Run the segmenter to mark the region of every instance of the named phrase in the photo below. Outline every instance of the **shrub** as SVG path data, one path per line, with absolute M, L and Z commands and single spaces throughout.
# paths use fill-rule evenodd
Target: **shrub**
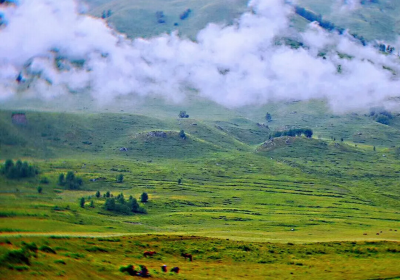
M 117 181 L 117 183 L 122 183 L 124 178 L 123 174 L 119 174 L 116 179 Z
M 21 244 L 23 245 L 23 249 L 25 249 L 32 252 L 36 254 L 38 250 L 38 249 L 37 245 L 33 242 L 31 243 L 27 243 L 23 241 Z
M 265 118 L 267 122 L 271 122 L 272 120 L 272 118 L 271 113 L 270 115 L 267 111 Z
M 101 196 L 100 192 L 98 191 L 97 191 L 95 196 L 98 198 L 102 197 Z
M 55 260 L 54 263 L 59 264 L 67 265 L 65 264 L 67 263 L 63 260 Z
M 125 272 L 132 276 L 138 275 L 136 274 L 138 273 L 134 270 L 134 266 L 132 265 L 127 265 L 126 267 L 122 266 L 120 267 L 119 271 L 124 273 Z
M 187 112 L 185 111 L 180 111 L 179 116 L 178 114 L 179 118 L 189 118 L 189 115 L 185 113 Z
M 43 187 L 39 186 L 37 188 L 38 193 L 41 194 L 43 189 L 41 188 Z
M 2 262 L 7 263 L 23 263 L 27 265 L 31 265 L 30 264 L 29 256 L 30 257 L 29 251 L 24 248 L 21 249 L 13 250 L 8 251 L 4 256 L 2 260 Z
M 50 182 L 48 178 L 46 177 L 44 177 L 40 179 L 40 183 L 43 184 L 49 184 Z
M 96 246 L 91 247 L 84 249 L 89 252 L 108 252 L 108 250 L 104 248 Z
M 56 251 L 50 247 L 46 245 L 44 245 L 40 247 L 39 250 L 43 252 L 49 253 L 56 254 Z
M 184 131 L 185 130 L 181 130 L 179 134 L 179 137 L 183 139 L 186 139 L 186 135 Z
M 80 207 L 83 208 L 85 207 L 85 199 L 83 196 L 80 200 Z

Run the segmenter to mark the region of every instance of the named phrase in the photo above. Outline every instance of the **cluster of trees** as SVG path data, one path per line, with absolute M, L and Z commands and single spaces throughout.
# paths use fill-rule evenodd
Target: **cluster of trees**
M 180 111 L 179 116 L 178 114 L 179 118 L 189 118 L 189 115 L 185 112 L 187 111 Z
M 373 120 L 382 124 L 389 125 L 392 119 L 393 119 L 393 115 L 389 112 L 383 109 L 375 108 L 373 110 L 372 108 L 369 116 L 372 117 Z
M 102 195 L 98 190 L 95 195 L 96 198 L 105 198 L 105 202 L 103 206 L 103 209 L 114 212 L 120 214 L 129 215 L 133 213 L 146 213 L 146 210 L 138 204 L 137 200 L 131 195 L 127 201 L 122 193 L 115 197 L 108 191 Z M 141 195 L 140 199 L 142 203 L 148 202 L 149 197 L 147 193 L 143 192 Z M 86 199 L 82 197 L 79 201 L 80 207 L 85 208 Z M 89 207 L 94 208 L 94 202 L 95 201 L 91 200 Z M 89 195 L 89 200 L 91 198 Z
M 105 19 L 111 17 L 112 13 L 113 12 L 109 9 L 110 10 L 105 11 L 107 10 L 103 10 L 102 15 L 102 19 Z
M 299 6 L 295 6 L 295 12 L 302 17 L 312 22 L 317 21 L 320 25 L 320 26 L 329 31 L 337 29 L 337 30 L 341 31 L 343 29 L 337 27 L 332 23 L 328 21 L 326 21 L 322 19 L 322 15 L 316 14 L 306 9 Z
M 27 161 L 23 162 L 21 160 L 17 160 L 15 164 L 14 164 L 13 160 L 9 159 L 7 160 L 6 160 L 2 168 L 1 169 L 1 174 L 5 175 L 7 178 L 12 179 L 16 179 L 34 177 L 39 173 L 38 169 L 31 165 L 26 162 Z
M 277 131 L 273 133 L 272 137 L 290 136 L 293 137 L 299 136 L 303 135 L 308 138 L 311 138 L 313 134 L 313 132 L 311 129 L 307 128 L 301 128 L 297 129 L 292 129 L 284 131 Z
M 73 171 L 68 171 L 67 175 L 65 177 L 64 173 L 59 174 L 58 183 L 58 185 L 63 186 L 64 186 L 64 188 L 71 190 L 76 190 L 80 188 L 83 184 L 83 182 L 82 178 L 78 177 L 75 177 L 75 175 Z
M 104 207 L 105 210 L 114 212 L 122 214 L 129 215 L 133 213 L 146 213 L 146 210 L 139 205 L 136 199 L 131 196 L 130 196 L 128 200 L 127 201 L 122 193 L 115 198 L 107 198 Z
M 329 31 L 337 30 L 340 34 L 344 33 L 345 29 L 341 27 L 337 26 L 333 23 L 322 19 L 322 15 L 318 14 L 316 14 L 302 7 L 296 5 L 295 8 L 295 13 L 304 18 L 312 22 L 316 21 L 317 22 L 318 22 L 321 27 Z M 351 33 L 352 36 L 360 42 L 363 46 L 367 46 L 367 42 L 364 37 L 359 35 L 355 33 Z
M 395 48 L 389 45 L 381 44 L 379 44 L 378 47 L 381 52 L 385 52 L 391 54 L 394 52 Z

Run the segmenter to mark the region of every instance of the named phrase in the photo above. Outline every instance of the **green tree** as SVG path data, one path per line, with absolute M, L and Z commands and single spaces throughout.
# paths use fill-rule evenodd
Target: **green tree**
M 105 197 L 109 198 L 111 196 L 110 191 L 107 191 L 105 195 Z
M 181 130 L 179 134 L 179 137 L 183 139 L 186 139 L 186 135 L 184 131 L 185 130 Z
M 267 112 L 265 118 L 267 122 L 271 122 L 272 121 L 272 117 L 270 113 Z
M 312 138 L 313 132 L 311 129 L 304 129 L 304 135 L 308 138 Z
M 83 208 L 84 208 L 85 204 L 85 199 L 83 196 L 80 200 L 80 207 Z
M 9 159 L 7 159 L 4 165 L 3 173 L 6 174 L 14 167 L 14 163 L 13 160 Z
M 95 196 L 98 198 L 100 198 L 101 195 L 99 191 L 97 191 Z
M 125 204 L 125 199 L 123 193 L 122 193 L 118 195 L 117 198 L 118 202 L 121 204 Z
M 187 112 L 185 111 L 180 111 L 179 116 L 178 114 L 179 118 L 189 118 L 189 115 L 185 113 Z
M 122 183 L 124 178 L 123 174 L 119 174 L 118 176 L 117 174 L 117 183 Z
M 144 203 L 148 202 L 148 198 L 149 198 L 147 193 L 145 192 L 143 192 L 141 196 L 141 202 Z
M 115 210 L 116 202 L 115 204 L 115 199 L 113 198 L 108 198 L 105 203 L 104 208 L 109 211 L 113 211 Z
M 75 178 L 75 175 L 73 171 L 68 171 L 68 172 L 65 179 L 67 184 L 72 184 L 70 183 L 74 182 Z
M 128 201 L 128 206 L 131 211 L 135 213 L 136 212 L 137 212 L 140 207 L 136 199 L 137 198 L 133 198 Z
M 43 189 L 41 188 L 43 187 L 39 186 L 37 188 L 38 193 L 41 194 Z
M 93 199 L 92 201 L 91 199 L 90 206 L 91 208 L 95 208 L 94 203 Z
M 58 181 L 58 185 L 63 186 L 65 185 L 65 177 L 64 173 L 60 173 L 62 174 L 59 174 Z

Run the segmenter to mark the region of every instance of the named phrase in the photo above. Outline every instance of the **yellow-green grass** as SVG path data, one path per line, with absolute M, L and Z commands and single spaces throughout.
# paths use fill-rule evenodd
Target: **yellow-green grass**
M 74 237 L 17 237 L 1 238 L 0 253 L 4 256 L 10 251 L 24 247 L 22 242 L 30 243 L 34 242 L 37 247 L 47 246 L 54 250 L 55 254 L 38 250 L 35 256 L 31 256 L 29 265 L 3 259 L 0 266 L 1 277 L 17 279 L 50 279 L 61 276 L 71 279 L 127 279 L 131 277 L 119 271 L 119 267 L 131 264 L 138 270 L 140 265 L 145 265 L 154 279 L 319 279 L 399 279 L 400 270 L 398 266 L 400 247 L 398 242 L 339 242 L 300 244 L 288 243 L 284 244 L 235 241 L 223 239 L 214 239 L 191 236 L 171 236 L 149 235 L 147 236 L 127 236 L 94 238 Z M 161 267 L 164 263 L 170 269 L 177 266 L 181 269 L 178 275 L 161 272 Z M 193 254 L 193 262 L 189 261 L 180 256 L 183 252 Z M 146 251 L 157 251 L 156 256 L 146 258 L 142 255 Z

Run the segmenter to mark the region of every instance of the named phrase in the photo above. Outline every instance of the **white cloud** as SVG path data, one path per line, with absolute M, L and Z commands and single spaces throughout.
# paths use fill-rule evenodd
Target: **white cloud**
M 357 109 L 379 104 L 387 104 L 389 98 L 400 95 L 400 85 L 391 72 L 383 69 L 383 65 L 399 72 L 399 65 L 393 56 L 383 56 L 371 47 L 363 47 L 346 35 L 329 33 L 312 23 L 306 32 L 297 35 L 308 47 L 296 49 L 276 43 L 278 39 L 294 33 L 289 27 L 288 17 L 292 12 L 290 6 L 284 4 L 284 0 L 253 0 L 248 4 L 254 13 L 244 13 L 233 26 L 223 26 L 211 24 L 199 32 L 196 41 L 180 38 L 177 33 L 165 34 L 149 39 L 136 38 L 132 41 L 108 27 L 103 20 L 79 13 L 79 3 L 69 0 L 21 0 L 19 6 L 4 8 L 8 23 L 0 32 L 0 51 L 0 98 L 4 99 L 22 91 L 23 95 L 49 98 L 70 92 L 88 92 L 100 102 L 106 103 L 118 96 L 160 96 L 166 99 L 178 102 L 184 98 L 189 89 L 196 89 L 199 95 L 229 107 L 266 103 L 273 100 L 322 98 L 328 100 L 334 110 Z M 31 87 L 18 85 L 15 80 L 21 70 Z M 353 59 L 340 59 L 337 52 L 349 54 Z M 324 57 L 318 54 L 323 50 Z

